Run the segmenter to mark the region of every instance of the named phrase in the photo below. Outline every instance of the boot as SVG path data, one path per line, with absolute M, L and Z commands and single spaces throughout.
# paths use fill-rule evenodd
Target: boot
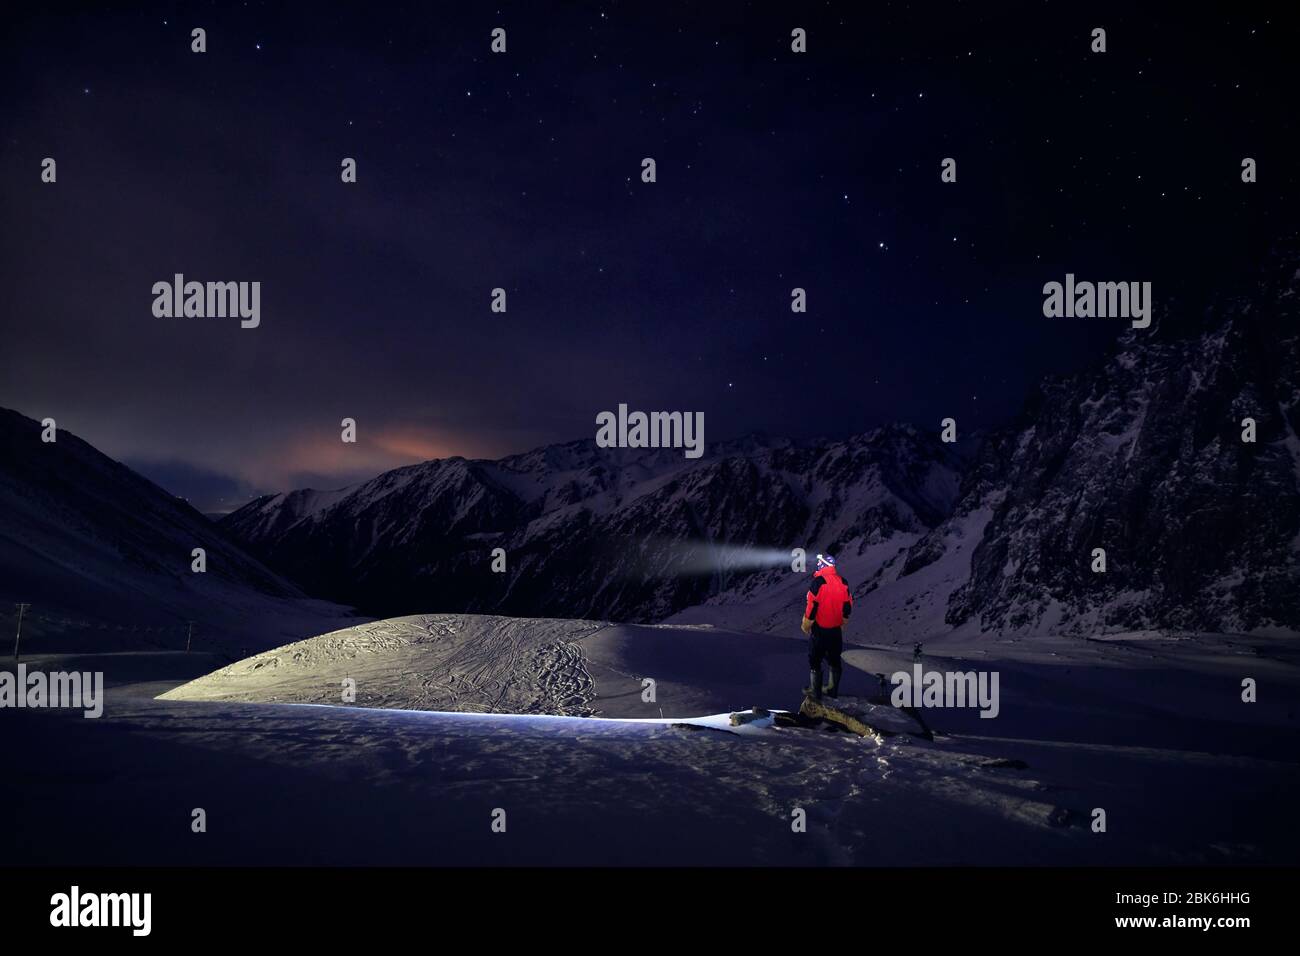
M 837 698 L 842 672 L 842 667 L 830 667 L 830 679 L 824 693 L 829 697 L 833 698 Z
M 822 696 L 822 676 L 820 668 L 810 671 L 810 686 L 804 689 L 804 694 L 810 696 L 815 700 L 820 700 Z

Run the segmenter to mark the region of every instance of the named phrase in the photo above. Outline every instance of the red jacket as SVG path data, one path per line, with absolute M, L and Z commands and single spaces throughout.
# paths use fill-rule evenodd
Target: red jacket
M 816 572 L 806 599 L 805 618 L 811 618 L 818 627 L 827 629 L 841 627 L 852 611 L 853 603 L 852 595 L 847 584 L 837 573 L 834 568 L 826 567 Z

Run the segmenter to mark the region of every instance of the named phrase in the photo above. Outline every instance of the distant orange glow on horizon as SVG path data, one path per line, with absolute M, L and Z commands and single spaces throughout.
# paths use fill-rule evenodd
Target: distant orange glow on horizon
M 482 447 L 470 447 L 467 443 L 450 439 L 426 429 L 399 426 L 383 428 L 368 434 L 363 422 L 358 425 L 356 443 L 346 443 L 341 440 L 341 429 L 337 430 L 333 439 L 317 433 L 297 439 L 273 465 L 263 479 L 275 477 L 282 483 L 296 474 L 338 475 L 342 481 L 350 483 L 360 474 L 374 476 L 391 469 L 430 460 L 461 456 L 469 458 L 494 457 L 498 453 Z
M 453 444 L 438 436 L 416 429 L 397 428 L 383 431 L 375 437 L 374 443 L 377 448 L 390 455 L 407 459 L 409 463 L 439 458 L 447 458 L 462 455 L 466 457 L 484 457 L 483 453 L 476 451 L 468 453 L 453 449 Z M 453 443 L 462 447 L 464 443 Z

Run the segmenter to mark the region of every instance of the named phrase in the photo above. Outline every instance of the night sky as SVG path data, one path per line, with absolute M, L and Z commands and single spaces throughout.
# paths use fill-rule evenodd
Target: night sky
M 618 406 L 705 412 L 707 442 L 755 431 L 798 437 L 843 436 L 898 419 L 932 427 L 951 414 L 963 429 L 998 425 L 1015 413 L 1035 380 L 1092 361 L 1128 326 L 1123 320 L 1044 319 L 1041 285 L 1073 271 L 1080 279 L 1152 281 L 1156 308 L 1199 312 L 1211 296 L 1239 290 L 1273 242 L 1297 228 L 1297 33 L 1292 23 L 1242 4 L 1136 13 L 1127 4 L 643 4 L 393 5 L 164 4 L 124 12 L 8 13 L 0 48 L 5 107 L 0 110 L 0 404 L 69 429 L 206 510 L 230 510 L 257 492 L 342 485 L 424 457 L 501 455 L 595 434 L 595 414 Z M 241 330 L 237 319 L 154 317 L 151 286 L 179 272 L 194 280 L 262 282 L 261 327 Z M 357 418 L 360 442 L 340 443 L 339 420 Z M 807 289 L 809 314 L 790 312 L 792 287 Z M 342 157 L 357 158 L 358 183 L 340 182 Z M 488 309 L 495 286 L 508 289 L 508 313 Z M 507 54 L 488 51 L 495 26 L 507 29 Z M 807 29 L 808 53 L 790 52 L 792 28 Z M 1091 29 L 1107 29 L 1107 53 L 1090 53 Z M 45 156 L 58 160 L 57 184 L 39 181 Z M 940 182 L 941 159 L 957 159 L 958 182 Z M 1241 183 L 1244 156 L 1258 160 L 1258 183 Z M 207 53 L 189 51 L 194 26 L 207 29 Z M 658 182 L 640 182 L 645 156 L 656 158 Z

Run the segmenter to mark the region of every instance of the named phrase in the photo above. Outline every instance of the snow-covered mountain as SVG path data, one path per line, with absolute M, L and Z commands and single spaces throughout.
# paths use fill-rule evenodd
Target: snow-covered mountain
M 984 438 L 963 477 L 962 488 L 950 514 L 912 542 L 891 541 L 869 561 L 845 564 L 859 606 L 850 634 L 861 642 L 917 641 L 950 631 L 1089 634 L 1117 630 L 1300 633 L 1300 249 L 1279 250 L 1250 294 L 1198 315 L 1176 308 L 1149 330 L 1128 330 L 1109 357 L 1087 372 L 1042 382 L 1012 426 Z M 762 630 L 791 630 L 798 614 L 799 585 L 762 587 L 754 580 L 674 616 L 672 621 L 726 624 Z M 1093 572 L 1094 548 L 1105 550 L 1105 572 Z M 1247 417 L 1255 421 L 1255 442 L 1242 441 Z
M 0 607 L 22 602 L 32 605 L 23 622 L 27 648 L 34 653 L 56 647 L 183 646 L 186 621 L 196 621 L 201 646 L 211 647 L 226 638 L 231 646 L 268 646 L 292 635 L 309 636 L 344 619 L 344 609 L 306 598 L 300 590 L 248 554 L 199 512 L 62 428 L 53 442 L 41 441 L 42 425 L 12 410 L 0 409 Z M 191 571 L 192 553 L 196 547 L 206 551 L 206 573 Z
M 587 440 L 552 446 L 497 461 L 437 460 L 390 471 L 368 482 L 337 492 L 300 491 L 257 499 L 225 518 L 221 524 L 254 552 L 310 590 L 384 614 L 434 610 L 463 610 L 643 621 L 661 619 L 745 580 L 773 585 L 805 578 L 791 571 L 791 549 L 832 549 L 849 555 L 912 543 L 949 513 L 958 489 L 961 460 L 952 448 L 910 426 L 892 426 L 839 442 L 804 443 L 753 437 L 714 446 L 706 457 L 687 460 L 679 450 L 606 450 Z M 506 552 L 507 572 L 491 572 L 491 551 L 499 547 Z
M 1085 372 L 1042 382 L 1011 427 L 983 437 L 969 456 L 911 426 L 891 426 L 840 442 L 802 443 L 756 437 L 716 446 L 695 462 L 674 451 L 609 451 L 587 441 L 552 446 L 496 462 L 449 459 L 402 468 L 340 492 L 301 491 L 258 499 L 224 519 L 223 526 L 270 564 L 315 593 L 358 604 L 376 614 L 469 611 L 720 625 L 758 631 L 790 631 L 796 622 L 807 576 L 790 571 L 789 549 L 833 550 L 862 607 L 852 626 L 857 640 L 916 640 L 948 631 L 1086 633 L 1113 629 L 1300 632 L 1300 252 L 1278 254 L 1250 294 L 1199 314 L 1174 305 L 1149 329 L 1126 331 L 1109 357 Z M 507 573 L 490 572 L 489 553 L 498 546 L 507 552 Z M 1105 550 L 1105 572 L 1094 572 L 1095 549 Z M 1247 418 L 1254 420 L 1255 442 L 1243 441 Z
M 956 511 L 958 518 L 979 511 L 989 515 L 966 582 L 951 595 L 946 623 L 1007 631 L 1163 628 L 1226 632 L 1276 628 L 1300 631 L 1300 294 L 1300 256 L 1279 256 L 1256 292 L 1189 321 L 1125 333 L 1113 357 L 1087 373 L 1043 383 L 1010 433 L 987 445 Z M 939 529 L 908 555 L 912 569 L 942 553 Z M 1094 548 L 1105 550 L 1106 572 L 1092 571 Z M 1243 441 L 1246 418 L 1255 421 L 1255 442 Z

